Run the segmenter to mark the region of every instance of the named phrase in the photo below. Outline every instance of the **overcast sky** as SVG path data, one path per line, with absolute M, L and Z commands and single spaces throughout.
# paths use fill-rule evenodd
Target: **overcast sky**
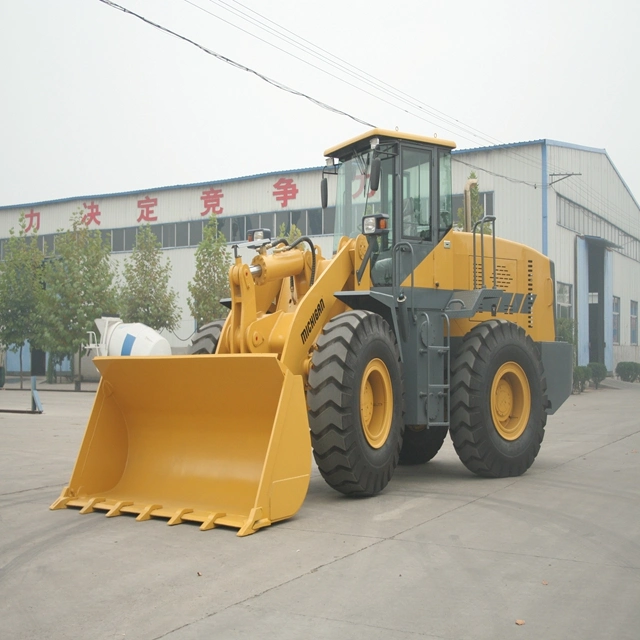
M 270 78 L 376 126 L 453 139 L 462 148 L 545 138 L 605 149 L 636 198 L 640 199 L 640 164 L 636 155 L 640 134 L 638 97 L 640 5 L 637 0 L 539 0 L 525 3 L 518 0 L 367 0 L 241 0 L 118 0 L 120 4 Z M 369 128 L 269 85 L 257 76 L 235 68 L 168 34 L 95 0 L 0 0 L 0 206 L 215 180 L 258 173 L 322 165 L 324 150 Z M 323 49 L 320 60 L 297 48 L 284 36 L 301 38 Z M 280 32 L 277 37 L 242 19 L 243 15 Z M 385 94 L 366 83 L 387 83 Z M 328 59 L 349 69 L 351 75 L 329 65 Z M 247 34 L 224 20 L 253 33 Z

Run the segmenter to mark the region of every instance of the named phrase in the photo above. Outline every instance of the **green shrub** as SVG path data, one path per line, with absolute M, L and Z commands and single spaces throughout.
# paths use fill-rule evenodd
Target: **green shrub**
M 558 318 L 556 322 L 556 340 L 564 341 L 574 345 L 575 331 L 575 325 L 573 320 L 569 318 Z
M 615 372 L 618 377 L 623 381 L 630 382 L 634 382 L 640 378 L 640 363 L 632 362 L 619 362 L 616 367 Z
M 603 363 L 595 362 L 588 365 L 591 372 L 590 380 L 593 380 L 596 389 L 598 389 L 600 384 L 607 376 L 608 372 L 606 367 Z
M 591 369 L 587 366 L 575 366 L 573 372 L 573 388 L 574 392 L 581 393 L 585 388 L 587 383 L 591 377 Z

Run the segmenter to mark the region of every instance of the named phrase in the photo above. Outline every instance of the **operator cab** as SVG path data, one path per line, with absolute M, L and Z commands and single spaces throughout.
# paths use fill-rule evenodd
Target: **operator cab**
M 389 286 L 393 284 L 393 261 L 394 247 L 402 249 L 397 276 L 402 281 L 426 256 L 451 228 L 453 221 L 451 206 L 451 150 L 457 145 L 449 141 L 380 129 L 373 130 L 326 151 L 327 163 L 324 173 L 337 174 L 336 208 L 334 250 L 342 236 L 354 237 L 361 233 L 375 235 L 370 258 L 372 282 L 376 286 Z M 322 193 L 323 207 L 327 206 L 327 180 L 323 178 Z

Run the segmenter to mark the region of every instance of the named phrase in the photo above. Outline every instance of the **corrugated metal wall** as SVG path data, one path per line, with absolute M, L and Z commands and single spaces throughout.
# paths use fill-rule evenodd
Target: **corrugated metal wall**
M 496 217 L 496 235 L 529 245 L 538 250 L 542 251 L 542 231 L 541 144 L 536 144 L 531 146 L 517 146 L 484 151 L 458 153 L 454 154 L 453 171 L 453 193 L 462 193 L 467 180 L 472 171 L 478 176 L 480 191 L 494 191 L 494 209 Z
M 575 231 L 558 225 L 558 212 L 562 198 L 591 212 L 635 238 L 640 240 L 640 209 L 606 154 L 601 151 L 549 141 L 534 142 L 455 152 L 453 166 L 453 193 L 461 194 L 469 174 L 475 172 L 479 180 L 480 192 L 492 192 L 497 235 L 543 250 L 545 238 L 549 257 L 555 261 L 557 281 L 572 284 L 574 297 L 579 287 L 575 271 Z M 67 226 L 72 212 L 81 208 L 96 213 L 91 226 L 102 230 L 135 226 L 144 222 L 145 212 L 151 224 L 203 220 L 212 215 L 229 216 L 319 208 L 320 168 L 306 170 L 283 172 L 219 182 L 146 190 L 135 193 L 98 196 L 0 209 L 0 238 L 8 237 L 10 228 L 16 228 L 21 210 L 29 214 L 35 225 L 35 213 L 39 214 L 40 235 L 53 233 Z M 614 364 L 622 358 L 639 359 L 638 347 L 629 345 L 629 323 L 630 301 L 640 299 L 640 263 L 614 250 L 611 262 L 613 295 L 620 297 L 620 345 L 614 345 L 613 356 Z M 186 303 L 188 293 L 186 285 L 194 276 L 194 247 L 165 249 L 165 254 L 172 264 L 171 285 L 178 293 L 182 314 L 181 326 L 169 338 L 174 347 L 183 346 L 195 327 Z M 332 240 L 329 236 L 317 239 L 326 255 L 332 254 Z M 127 253 L 113 254 L 113 261 L 120 266 Z M 251 259 L 251 252 L 242 248 L 243 259 Z M 549 187 L 544 190 L 545 163 Z M 564 178 L 548 174 L 581 174 Z M 575 299 L 572 316 L 576 317 Z M 612 324 L 607 319 L 606 331 Z M 545 228 L 543 214 L 547 215 Z

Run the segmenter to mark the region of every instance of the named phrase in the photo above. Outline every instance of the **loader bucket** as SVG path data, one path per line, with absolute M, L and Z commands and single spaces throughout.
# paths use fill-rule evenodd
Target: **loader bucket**
M 311 467 L 311 448 L 305 396 L 301 377 L 290 372 L 271 354 L 241 354 L 237 355 L 129 357 L 97 357 L 93 359 L 102 377 L 70 483 L 50 508 L 79 507 L 82 514 L 102 509 L 109 516 L 136 514 L 138 522 L 153 517 L 167 518 L 170 525 L 187 521 L 200 522 L 202 531 L 221 525 L 239 528 L 239 537 L 294 515 L 306 497 Z

